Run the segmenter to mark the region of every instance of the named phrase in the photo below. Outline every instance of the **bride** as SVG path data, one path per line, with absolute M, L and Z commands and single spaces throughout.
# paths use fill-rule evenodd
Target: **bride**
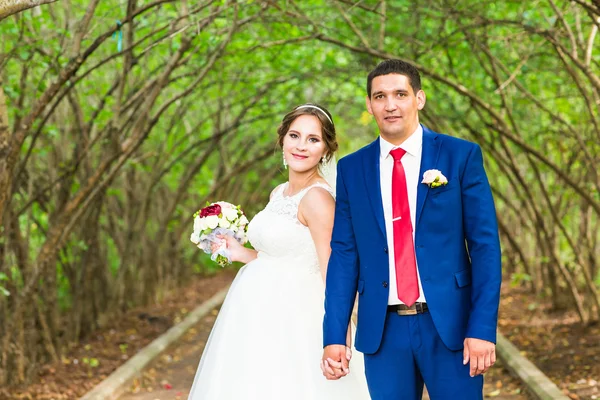
M 225 236 L 232 260 L 245 263 L 232 284 L 206 345 L 188 400 L 333 400 L 337 399 L 358 400 L 369 399 L 361 353 L 355 352 L 351 370 L 346 378 L 335 381 L 325 380 L 319 367 L 323 347 L 322 332 L 324 286 L 335 209 L 334 191 L 319 172 L 324 165 L 329 165 L 338 146 L 335 137 L 335 128 L 330 113 L 322 107 L 310 103 L 294 108 L 284 117 L 278 131 L 278 142 L 283 151 L 283 162 L 289 173 L 289 181 L 275 188 L 265 209 L 257 214 L 248 227 L 248 237 L 255 250 L 245 248 Z M 352 356 L 349 331 L 347 346 L 348 359 Z

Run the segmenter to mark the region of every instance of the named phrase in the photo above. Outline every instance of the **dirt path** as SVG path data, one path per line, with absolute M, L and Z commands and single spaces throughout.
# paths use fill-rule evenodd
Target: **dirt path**
M 118 400 L 154 400 L 187 399 L 201 354 L 217 314 L 217 310 L 213 310 L 211 314 L 207 316 L 193 328 L 184 335 L 183 339 L 165 351 L 161 357 L 153 362 L 144 373 L 141 379 L 135 380 L 129 387 L 127 392 L 121 396 Z M 484 391 L 487 397 L 503 400 L 524 400 L 528 398 L 522 393 L 524 389 L 521 384 L 498 365 L 486 376 L 486 382 Z M 429 398 L 425 395 L 424 400 Z
M 187 332 L 178 343 L 168 349 L 146 369 L 141 379 L 135 380 L 130 386 L 127 392 L 118 399 L 121 400 L 187 399 L 203 349 L 217 314 L 217 310 L 213 310 L 211 314 L 203 318 L 201 322 Z
M 41 366 L 39 372 L 32 383 L 26 385 L 7 387 L 0 387 L 0 400 L 71 400 L 79 398 L 92 389 L 125 362 L 172 326 L 182 320 L 194 308 L 208 299 L 231 282 L 237 271 L 233 269 L 226 269 L 209 276 L 193 275 L 184 287 L 174 289 L 163 298 L 161 302 L 131 309 L 124 314 L 107 320 L 104 326 L 86 337 L 77 346 L 66 348 L 60 362 Z M 95 361 L 95 368 L 85 363 L 86 359 Z

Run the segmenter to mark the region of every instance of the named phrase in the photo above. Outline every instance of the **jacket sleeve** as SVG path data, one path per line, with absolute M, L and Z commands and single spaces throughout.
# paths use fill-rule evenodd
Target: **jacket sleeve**
M 462 178 L 462 195 L 463 223 L 468 251 L 471 262 L 472 276 L 471 310 L 467 328 L 466 337 L 482 339 L 495 343 L 500 295 L 501 277 L 501 254 L 496 213 L 491 190 L 484 168 L 481 148 L 475 144 L 467 157 L 466 165 Z
M 323 346 L 334 344 L 346 344 L 346 335 L 355 299 L 359 272 L 358 255 L 352 222 L 348 196 L 344 173 L 345 160 L 341 159 L 337 167 L 336 204 L 334 223 L 331 245 L 331 255 L 329 260 L 326 281 L 325 304 L 325 314 L 323 324 Z

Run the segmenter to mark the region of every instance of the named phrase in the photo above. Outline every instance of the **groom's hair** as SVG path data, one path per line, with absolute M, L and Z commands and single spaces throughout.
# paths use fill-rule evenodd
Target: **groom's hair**
M 419 72 L 416 67 L 409 63 L 398 59 L 389 59 L 381 62 L 369 73 L 367 80 L 367 94 L 369 98 L 371 98 L 372 82 L 375 77 L 390 74 L 397 74 L 404 75 L 409 79 L 409 83 L 413 89 L 415 95 L 421 88 L 421 81 Z

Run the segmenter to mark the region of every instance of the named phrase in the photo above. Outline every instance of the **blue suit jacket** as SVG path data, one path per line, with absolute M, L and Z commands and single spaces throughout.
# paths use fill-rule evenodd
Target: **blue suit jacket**
M 466 337 L 483 339 L 495 343 L 501 279 L 501 256 L 495 208 L 488 180 L 484 170 L 481 150 L 478 145 L 464 140 L 436 133 L 424 127 L 420 178 L 428 169 L 439 169 L 448 179 L 448 185 L 435 188 L 419 183 L 417 194 L 415 249 L 423 290 L 438 334 L 450 350 L 461 350 Z M 366 354 L 375 353 L 380 346 L 388 302 L 389 263 L 380 185 L 380 145 L 378 139 L 369 145 L 341 159 L 338 164 L 336 207 L 331 247 L 332 251 L 327 271 L 324 323 L 324 345 L 345 344 L 346 333 L 356 294 L 359 294 L 356 348 Z

